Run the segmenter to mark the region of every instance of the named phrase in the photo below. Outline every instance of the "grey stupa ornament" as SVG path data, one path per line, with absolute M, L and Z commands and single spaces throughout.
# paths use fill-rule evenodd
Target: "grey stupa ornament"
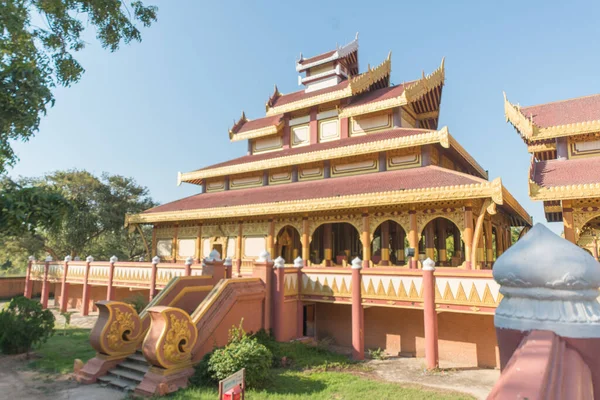
M 500 292 L 504 297 L 496 310 L 494 321 L 497 328 L 512 329 L 520 331 L 541 330 L 549 330 L 560 336 L 572 338 L 600 338 L 600 305 L 598 301 L 600 281 L 600 264 L 589 253 L 570 242 L 560 237 L 541 224 L 536 224 L 531 230 L 499 257 L 494 265 L 493 278 L 501 285 Z

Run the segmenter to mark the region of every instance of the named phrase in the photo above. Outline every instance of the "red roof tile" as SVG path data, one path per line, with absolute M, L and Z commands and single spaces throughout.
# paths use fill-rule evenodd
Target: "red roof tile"
M 144 212 L 149 213 L 236 206 L 267 203 L 274 203 L 287 201 L 316 199 L 359 194 L 424 188 L 443 187 L 456 185 L 479 184 L 487 181 L 480 178 L 435 166 L 424 167 L 353 176 L 325 179 L 313 181 L 235 190 L 201 194 L 193 196 L 159 206 Z
M 281 96 L 276 99 L 271 107 L 275 107 L 301 100 L 320 95 L 344 89 L 348 86 L 349 82 L 348 80 L 345 80 L 334 86 L 306 93 L 304 89 L 299 91 L 281 95 Z
M 533 180 L 540 186 L 547 187 L 583 184 L 600 183 L 600 158 L 594 157 L 592 158 L 587 158 L 564 160 L 554 160 L 542 161 L 535 164 L 535 167 Z
M 358 144 L 371 142 L 393 138 L 415 135 L 431 132 L 431 130 L 421 129 L 395 128 L 386 131 L 360 136 L 352 137 L 345 139 L 315 144 L 312 145 L 286 149 L 278 151 L 252 155 L 247 155 L 231 160 L 216 164 L 198 170 L 200 171 L 221 167 L 240 164 L 268 159 L 294 155 L 316 151 L 325 150 Z
M 381 101 L 396 97 L 401 96 L 404 91 L 405 86 L 414 82 L 407 82 L 405 83 L 390 87 L 386 87 L 381 89 L 371 91 L 354 97 L 350 103 L 347 107 L 352 107 L 361 105 L 369 103 Z
M 528 118 L 533 118 L 533 123 L 541 128 L 570 124 L 574 123 L 600 120 L 600 94 L 549 103 L 521 108 L 521 112 Z
M 280 123 L 283 116 L 281 113 L 280 115 L 270 116 L 252 120 L 249 120 L 240 125 L 238 128 L 233 130 L 233 133 L 236 134 L 254 130 L 270 126 L 275 126 Z
M 336 51 L 337 50 L 332 50 L 313 57 L 304 59 L 298 62 L 298 64 L 303 65 L 308 64 L 325 59 L 333 55 Z

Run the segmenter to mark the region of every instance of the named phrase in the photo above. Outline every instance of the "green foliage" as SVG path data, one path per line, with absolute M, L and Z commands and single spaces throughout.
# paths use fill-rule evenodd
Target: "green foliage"
M 16 236 L 33 233 L 40 229 L 50 231 L 55 230 L 70 209 L 70 204 L 55 188 L 15 182 L 7 177 L 0 181 L 0 234 L 11 236 Z
M 138 293 L 123 300 L 124 302 L 129 304 L 133 306 L 133 307 L 136 311 L 138 315 L 145 309 L 148 304 L 148 302 L 147 298 Z
M 12 299 L 8 307 L 0 312 L 0 348 L 4 354 L 17 354 L 26 352 L 28 353 L 33 346 L 46 342 L 53 334 L 55 318 L 50 310 L 43 310 L 39 302 L 20 296 Z
M 24 269 L 29 255 L 33 255 L 40 259 L 49 254 L 56 260 L 60 260 L 66 255 L 85 257 L 90 254 L 99 259 L 109 259 L 113 254 L 122 260 L 136 260 L 147 254 L 142 238 L 138 232 L 130 232 L 123 227 L 124 218 L 126 213 L 138 213 L 155 205 L 148 193 L 148 188 L 139 185 L 131 178 L 107 174 L 97 177 L 85 171 L 58 171 L 40 178 L 23 180 L 17 184 L 21 187 L 30 187 L 40 191 L 57 194 L 66 204 L 62 208 L 49 209 L 49 212 L 56 213 L 57 209 L 61 211 L 61 217 L 50 226 L 26 230 L 19 235 L 6 232 L 0 223 L 0 264 L 9 261 L 14 265 Z M 151 237 L 151 226 L 141 229 L 148 243 Z M 23 213 L 27 212 L 27 204 L 23 204 Z M 44 210 L 45 203 L 36 208 Z M 47 207 L 51 207 L 52 203 L 48 200 Z M 30 226 L 37 225 L 33 221 Z
M 72 311 L 70 312 L 66 311 L 68 312 L 61 312 L 60 315 L 65 319 L 63 331 L 63 336 L 66 336 L 68 327 L 69 327 L 71 319 L 72 314 L 76 313 Z
M 381 348 L 376 348 L 378 349 L 369 349 L 369 351 L 368 351 L 371 358 L 377 360 L 385 360 L 387 357 L 385 353 Z
M 129 7 L 125 2 L 117 0 L 7 0 L 0 2 L 0 174 L 15 163 L 17 158 L 10 144 L 11 140 L 27 141 L 38 130 L 41 116 L 46 113 L 48 105 L 54 106 L 53 88 L 58 85 L 67 87 L 79 81 L 85 69 L 72 55 L 83 49 L 85 44 L 82 35 L 86 27 L 94 28 L 100 44 L 111 51 L 116 51 L 122 42 L 141 41 L 141 35 L 135 23 L 148 27 L 156 20 L 157 8 L 153 6 L 146 6 L 140 1 L 132 1 Z
M 246 368 L 246 383 L 248 387 L 259 387 L 264 385 L 267 381 L 272 363 L 272 354 L 268 348 L 259 342 L 257 338 L 249 336 L 242 328 L 243 318 L 238 327 L 232 327 L 229 332 L 229 338 L 228 345 L 223 348 L 215 349 L 210 355 L 206 355 L 197 368 L 197 373 L 194 382 L 207 378 L 214 382 L 224 379 L 243 368 Z

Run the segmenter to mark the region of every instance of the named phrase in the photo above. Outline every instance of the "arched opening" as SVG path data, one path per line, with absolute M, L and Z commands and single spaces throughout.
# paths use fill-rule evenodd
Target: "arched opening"
M 405 249 L 408 245 L 407 234 L 400 224 L 392 220 L 388 220 L 381 223 L 375 230 L 371 244 L 371 259 L 374 265 L 385 266 L 393 265 L 398 266 L 406 265 L 405 254 Z
M 422 231 L 419 246 L 419 257 L 421 261 L 427 258 L 430 258 L 435 261 L 437 266 L 452 266 L 454 267 L 462 265 L 465 260 L 465 256 L 464 242 L 462 241 L 460 229 L 451 221 L 443 217 L 437 217 L 426 224 Z
M 360 235 L 356 228 L 350 223 L 340 222 L 342 223 L 328 223 L 320 225 L 313 233 L 310 245 L 310 261 L 312 264 L 329 266 L 334 265 L 340 265 L 344 266 L 348 264 L 356 257 L 362 258 L 362 244 L 360 239 Z
M 297 257 L 301 256 L 301 251 L 302 247 L 300 234 L 297 229 L 290 225 L 286 225 L 279 231 L 276 238 L 275 249 L 276 254 L 274 258 L 280 257 L 284 258 L 286 264 L 292 264 Z
M 600 236 L 600 215 L 587 221 L 581 230 L 578 238 L 577 245 L 586 250 L 598 261 L 600 251 L 599 248 Z

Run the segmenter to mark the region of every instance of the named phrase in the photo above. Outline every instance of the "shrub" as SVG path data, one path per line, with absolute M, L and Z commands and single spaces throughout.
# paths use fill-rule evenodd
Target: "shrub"
M 376 348 L 378 349 L 371 349 L 369 350 L 369 354 L 372 359 L 379 360 L 385 360 L 387 357 L 385 353 L 381 348 Z
M 246 383 L 248 387 L 258 387 L 264 385 L 269 377 L 269 370 L 272 365 L 272 353 L 267 347 L 259 343 L 257 339 L 248 335 L 243 329 L 241 322 L 239 327 L 233 327 L 229 332 L 229 338 L 228 345 L 223 348 L 216 349 L 210 354 L 206 355 L 196 368 L 196 374 L 193 380 L 195 383 L 199 381 L 203 383 L 208 383 L 203 379 L 209 379 L 212 381 L 218 381 L 224 379 L 243 368 L 246 368 Z
M 46 342 L 53 333 L 55 318 L 50 310 L 43 310 L 39 302 L 20 296 L 12 299 L 8 307 L 0 312 L 0 350 L 6 354 L 15 354 L 29 352 L 33 346 Z
M 136 294 L 136 295 L 124 299 L 124 302 L 129 304 L 133 306 L 133 307 L 139 315 L 147 306 L 148 302 L 146 298 L 140 294 Z

